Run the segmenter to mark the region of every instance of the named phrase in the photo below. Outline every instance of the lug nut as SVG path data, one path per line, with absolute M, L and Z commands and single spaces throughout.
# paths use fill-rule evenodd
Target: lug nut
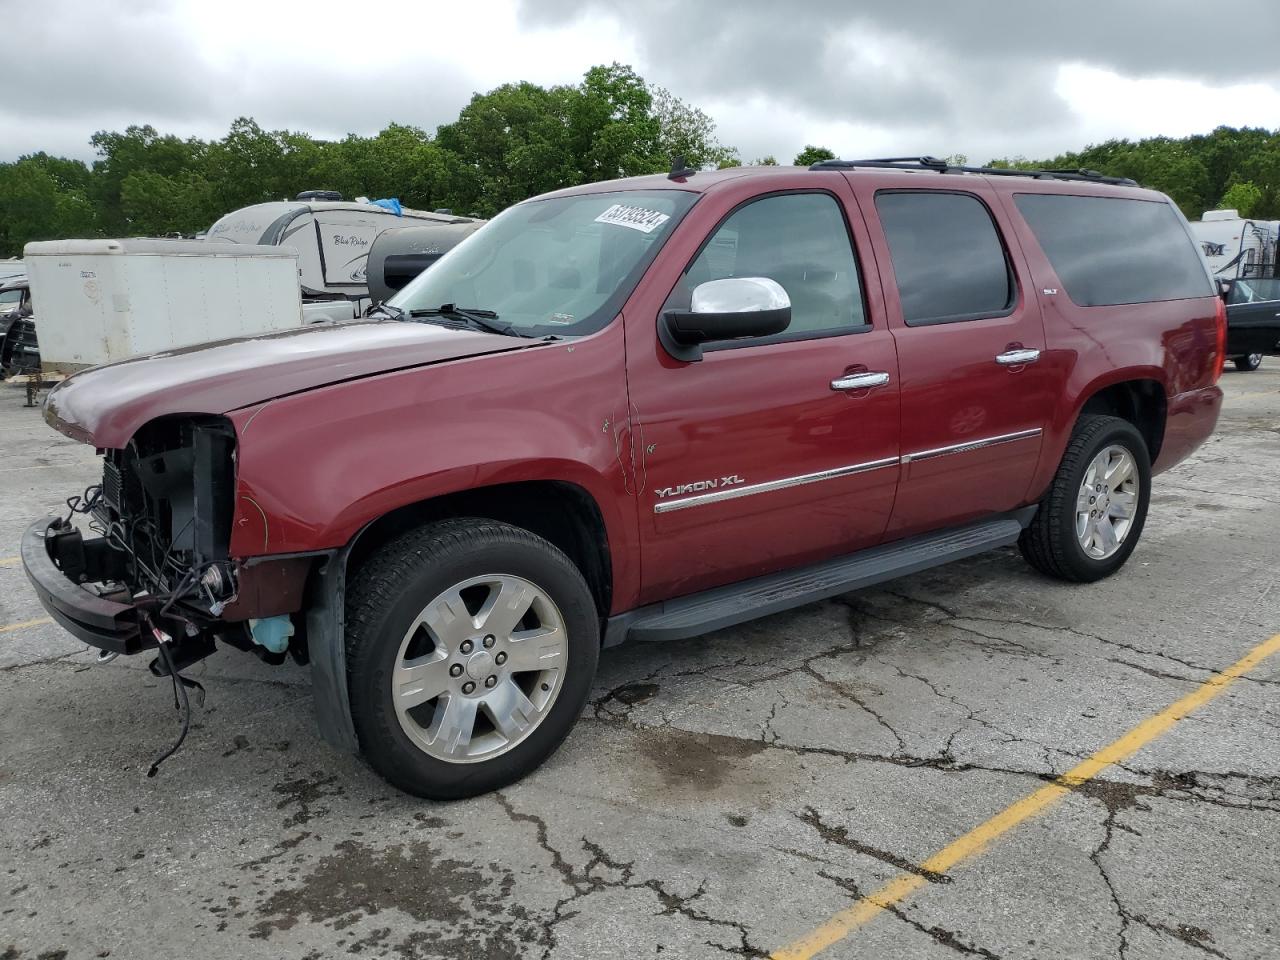
M 462 690 L 464 694 L 469 694 L 473 693 L 476 687 L 475 683 L 471 681 L 468 681 L 463 685 Z
M 491 634 L 484 637 L 482 643 L 485 648 L 492 648 L 497 639 Z
M 545 692 L 550 690 L 550 685 L 545 682 L 541 684 L 541 690 Z
M 495 658 L 495 664 L 501 665 L 505 663 L 508 658 L 506 652 L 499 652 Z
M 491 675 L 485 679 L 485 685 L 487 688 L 491 688 L 495 686 L 497 680 L 497 676 Z
M 472 641 L 468 639 L 469 640 L 464 640 L 460 646 L 460 652 L 464 654 L 468 654 L 472 652 L 474 645 Z
M 457 677 L 461 675 L 463 671 L 463 668 L 461 664 L 453 664 L 450 668 L 449 672 L 451 677 Z

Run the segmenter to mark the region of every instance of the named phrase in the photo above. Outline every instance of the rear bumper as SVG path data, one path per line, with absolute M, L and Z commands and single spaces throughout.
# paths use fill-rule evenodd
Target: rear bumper
M 57 566 L 49 552 L 50 538 L 62 523 L 58 517 L 47 517 L 32 524 L 22 536 L 20 555 L 23 567 L 43 606 L 57 623 L 82 642 L 102 650 L 124 654 L 133 654 L 155 646 L 155 642 L 143 629 L 143 615 L 148 608 L 148 604 L 119 602 L 96 595 L 72 580 Z
M 1201 445 L 1214 432 L 1220 413 L 1223 400 L 1223 392 L 1217 385 L 1185 392 L 1168 398 L 1166 428 L 1158 457 L 1152 467 L 1152 473 L 1159 473 L 1176 465 Z

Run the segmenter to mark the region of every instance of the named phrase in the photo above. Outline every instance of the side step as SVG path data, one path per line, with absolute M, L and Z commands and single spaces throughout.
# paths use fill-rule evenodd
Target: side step
M 1033 507 L 963 526 L 887 544 L 804 568 L 760 577 L 646 607 L 612 618 L 606 633 L 605 646 L 629 640 L 664 641 L 692 637 L 813 602 L 877 584 L 1014 543 L 1035 512 Z

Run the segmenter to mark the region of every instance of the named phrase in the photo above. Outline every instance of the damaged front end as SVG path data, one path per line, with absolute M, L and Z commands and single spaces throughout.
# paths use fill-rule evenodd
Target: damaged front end
M 139 430 L 124 448 L 105 450 L 102 482 L 68 502 L 68 516 L 43 519 L 30 527 L 23 539 L 22 558 L 27 573 L 49 614 L 78 639 L 111 654 L 134 654 L 166 644 L 168 656 L 151 666 L 160 676 L 213 654 L 216 640 L 257 653 L 270 662 L 282 662 L 294 631 L 290 614 L 300 609 L 310 558 L 272 558 L 240 562 L 230 556 L 236 477 L 236 434 L 229 420 L 214 416 L 160 418 Z M 78 513 L 84 518 L 81 525 L 71 522 Z

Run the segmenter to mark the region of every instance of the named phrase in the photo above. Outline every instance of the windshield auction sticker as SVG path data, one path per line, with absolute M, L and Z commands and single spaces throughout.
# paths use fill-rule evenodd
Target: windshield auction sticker
M 670 219 L 668 215 L 641 207 L 622 204 L 614 204 L 594 219 L 597 222 L 613 224 L 634 229 L 647 234 L 659 228 Z

